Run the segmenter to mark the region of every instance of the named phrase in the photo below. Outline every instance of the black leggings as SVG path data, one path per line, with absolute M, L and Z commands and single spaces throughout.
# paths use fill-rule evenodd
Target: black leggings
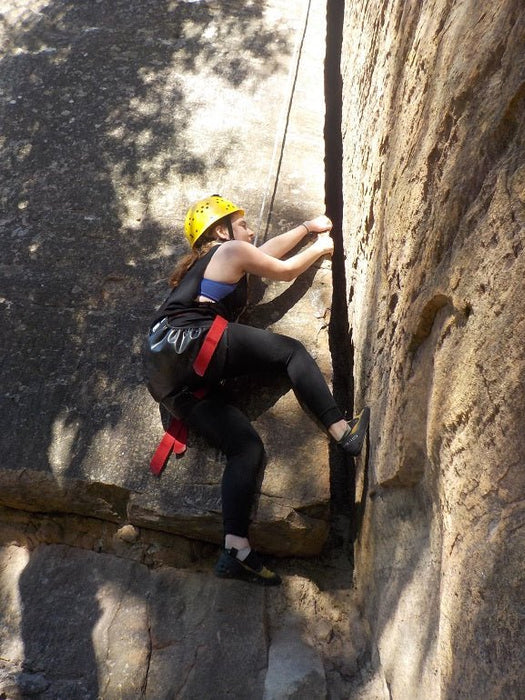
M 301 343 L 290 337 L 235 323 L 230 322 L 219 344 L 205 376 L 206 381 L 215 384 L 221 380 L 270 370 L 285 371 L 298 398 L 326 428 L 343 418 L 317 364 Z M 264 445 L 248 419 L 240 410 L 222 401 L 218 395 L 210 393 L 210 397 L 188 402 L 180 413 L 187 424 L 225 454 L 227 461 L 222 480 L 222 508 L 225 534 L 232 534 L 244 537 L 248 535 L 251 508 L 257 483 L 258 472 L 261 466 L 264 454 Z

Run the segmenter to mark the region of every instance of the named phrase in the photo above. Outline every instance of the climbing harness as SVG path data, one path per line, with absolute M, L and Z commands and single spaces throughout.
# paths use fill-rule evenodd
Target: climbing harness
M 150 470 L 154 475 L 159 476 L 164 468 L 172 452 L 181 456 L 186 450 L 188 428 L 181 419 L 172 417 L 167 430 L 156 450 L 150 463 Z M 198 376 L 203 377 L 213 356 L 219 342 L 228 324 L 226 319 L 218 315 L 214 320 L 204 339 L 198 354 L 193 363 L 193 369 Z M 208 391 L 204 388 L 192 393 L 197 398 L 202 398 Z
M 217 314 L 205 338 L 198 354 L 193 364 L 193 368 L 198 376 L 203 377 L 219 342 L 226 328 L 228 321 Z

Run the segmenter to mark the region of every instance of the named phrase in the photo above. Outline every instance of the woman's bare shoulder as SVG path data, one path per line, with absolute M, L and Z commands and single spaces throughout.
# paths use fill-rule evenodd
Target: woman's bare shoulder
M 252 259 L 254 255 L 263 254 L 252 244 L 244 241 L 234 240 L 230 240 L 221 244 L 213 259 L 226 261 L 227 260 L 234 260 L 239 261 L 245 259 Z

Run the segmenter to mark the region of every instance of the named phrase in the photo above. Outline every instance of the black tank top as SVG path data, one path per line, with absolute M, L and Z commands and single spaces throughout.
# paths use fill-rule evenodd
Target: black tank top
M 199 302 L 195 300 L 200 295 L 200 285 L 207 266 L 213 256 L 220 247 L 216 245 L 204 256 L 195 262 L 180 282 L 178 286 L 173 289 L 163 303 L 156 314 L 152 325 L 166 316 L 171 327 L 209 327 L 216 315 L 221 315 L 229 321 L 235 321 L 247 303 L 247 282 L 245 276 L 238 282 L 235 289 L 218 302 Z

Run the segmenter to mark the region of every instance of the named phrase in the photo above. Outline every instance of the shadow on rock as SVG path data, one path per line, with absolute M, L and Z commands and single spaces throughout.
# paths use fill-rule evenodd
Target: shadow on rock
M 174 3 L 161 0 L 142 2 L 112 2 L 101 0 L 95 3 L 53 2 L 38 7 L 38 11 L 9 10 L 2 17 L 3 41 L 0 102 L 3 110 L 3 156 L 2 211 L 3 250 L 4 374 L 8 378 L 1 412 L 9 418 L 2 435 L 2 451 L 13 456 L 12 464 L 76 477 L 91 469 L 88 454 L 105 429 L 116 430 L 142 384 L 140 345 L 152 309 L 158 301 L 157 280 L 166 275 L 164 258 L 158 252 L 171 222 L 152 211 L 152 200 L 167 182 L 180 184 L 186 176 L 203 177 L 206 170 L 222 171 L 229 164 L 220 149 L 203 150 L 191 134 L 194 111 L 202 108 L 187 85 L 203 72 L 228 86 L 255 89 L 258 81 L 270 76 L 290 48 L 284 32 L 270 31 L 264 20 L 265 3 Z
M 43 546 L 32 555 L 20 578 L 19 587 L 22 606 L 22 637 L 24 645 L 23 671 L 18 680 L 19 687 L 24 696 L 38 694 L 39 698 L 67 697 L 72 700 L 99 697 L 99 692 L 97 663 L 92 640 L 93 631 L 101 612 L 96 596 L 98 589 L 95 571 L 84 566 L 81 581 L 75 557 L 68 556 L 73 550 L 66 548 L 53 548 L 59 555 L 49 556 L 52 550 Z

